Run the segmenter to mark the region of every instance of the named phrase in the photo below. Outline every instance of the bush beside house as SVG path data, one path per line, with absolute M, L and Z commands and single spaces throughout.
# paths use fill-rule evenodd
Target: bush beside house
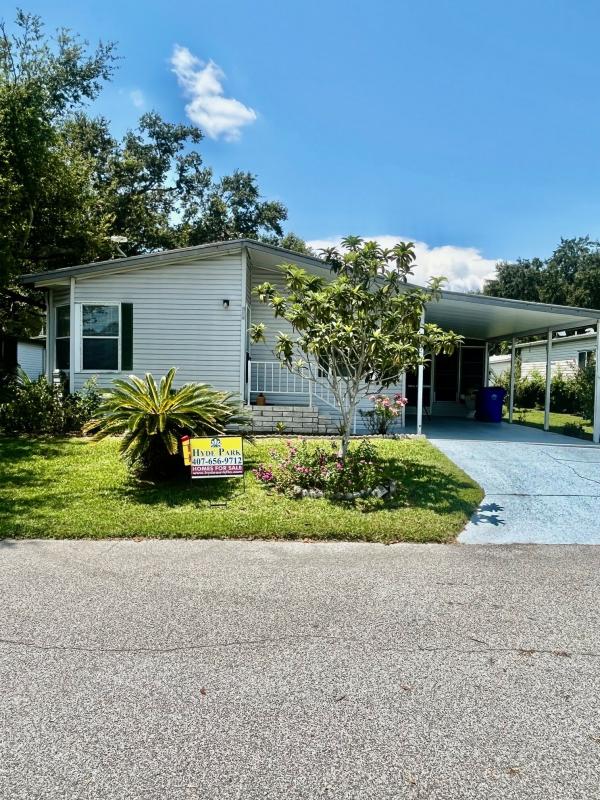
M 94 381 L 89 381 L 81 391 L 69 394 L 63 391 L 63 386 L 48 383 L 43 376 L 33 381 L 25 373 L 20 372 L 8 379 L 2 388 L 2 395 L 0 399 L 0 431 L 7 434 L 51 434 L 80 433 L 86 423 L 92 418 L 100 404 L 101 396 Z
M 586 367 L 582 368 L 572 377 L 565 377 L 560 370 L 553 375 L 551 383 L 551 391 L 550 406 L 552 411 L 560 413 L 573 414 L 581 416 L 585 419 L 591 420 L 593 413 L 594 387 L 594 365 L 590 364 Z M 545 402 L 545 378 L 537 371 L 533 371 L 528 377 L 522 378 L 517 375 L 515 379 L 515 398 L 514 403 L 516 408 L 533 409 L 543 409 Z M 508 403 L 508 393 L 510 382 L 510 372 L 505 372 L 495 380 L 496 385 L 504 387 L 507 391 L 506 403 Z

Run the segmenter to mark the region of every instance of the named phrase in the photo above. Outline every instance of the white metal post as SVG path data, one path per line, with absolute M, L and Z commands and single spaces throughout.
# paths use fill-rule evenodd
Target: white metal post
M 550 423 L 550 409 L 551 389 L 552 369 L 551 365 L 552 349 L 552 331 L 550 328 L 547 333 L 546 352 L 546 374 L 545 395 L 544 418 L 544 430 L 548 432 Z
M 54 348 L 55 344 L 54 327 L 52 296 L 52 290 L 48 288 L 46 295 L 46 361 L 45 365 L 46 377 L 48 383 L 52 383 L 52 373 L 54 365 Z
M 70 281 L 70 334 L 69 371 L 69 392 L 72 393 L 75 391 L 75 364 L 76 342 L 76 330 L 75 307 L 75 278 L 71 276 Z
M 417 370 L 417 377 L 418 381 L 417 386 L 417 434 L 421 435 L 422 431 L 423 401 L 424 364 L 420 363 Z M 421 321 L 419 331 L 420 335 L 424 333 L 425 316 L 424 311 L 421 316 Z M 419 348 L 419 356 L 421 360 L 424 355 L 424 349 L 422 345 Z
M 484 381 L 483 386 L 488 388 L 489 384 L 489 344 L 486 340 L 485 344 L 484 361 Z
M 513 336 L 511 346 L 510 378 L 509 395 L 509 423 L 513 423 L 513 415 L 515 391 L 516 358 L 516 340 Z
M 596 324 L 596 341 L 595 364 L 595 383 L 594 402 L 593 425 L 593 440 L 596 444 L 600 443 L 600 318 Z

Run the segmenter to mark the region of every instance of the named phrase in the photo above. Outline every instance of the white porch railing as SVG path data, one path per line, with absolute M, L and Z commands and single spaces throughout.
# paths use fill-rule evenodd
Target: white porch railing
M 307 405 L 312 407 L 314 399 L 337 411 L 339 407 L 332 390 L 325 380 L 312 381 L 307 372 L 303 374 L 295 374 L 290 371 L 278 361 L 248 361 L 248 394 L 247 401 L 250 402 L 251 395 L 261 393 L 267 396 L 301 396 L 307 398 Z M 359 411 L 355 411 L 352 429 L 356 432 Z M 400 388 L 385 390 L 383 394 L 392 397 Z M 400 425 L 405 427 L 405 409 L 401 408 Z M 400 392 L 406 394 L 406 376 L 403 376 Z
M 339 405 L 336 400 L 334 393 L 325 381 L 320 382 L 316 381 L 313 386 L 313 394 L 323 403 L 337 410 L 339 409 Z
M 313 403 L 313 398 L 317 398 L 323 403 L 337 410 L 338 408 L 334 395 L 329 386 L 323 381 L 313 381 L 307 373 L 297 374 L 290 371 L 278 361 L 248 361 L 248 401 L 252 394 L 262 393 L 266 395 L 285 395 L 306 397 L 310 407 Z
M 258 393 L 283 394 L 309 396 L 310 392 L 310 380 L 308 375 L 299 375 L 291 372 L 279 362 L 248 361 L 248 381 L 250 393 Z

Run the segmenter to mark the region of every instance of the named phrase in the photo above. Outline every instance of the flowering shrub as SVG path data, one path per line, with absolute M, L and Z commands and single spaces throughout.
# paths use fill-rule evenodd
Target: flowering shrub
M 339 459 L 336 442 L 332 442 L 330 448 L 308 443 L 304 438 L 295 442 L 287 441 L 283 452 L 275 450 L 271 451 L 272 462 L 268 465 L 260 464 L 254 471 L 254 475 L 261 483 L 289 496 L 297 496 L 302 494 L 302 490 L 315 491 L 328 496 L 339 496 L 372 490 L 382 478 L 383 469 L 373 445 L 366 440 L 361 441 L 355 448 L 351 446 L 343 462 Z
M 364 412 L 360 412 L 370 432 L 374 434 L 387 434 L 392 425 L 401 415 L 402 409 L 407 405 L 407 399 L 400 394 L 397 394 L 392 397 L 381 395 L 373 395 L 369 397 L 370 401 L 374 404 L 374 409 Z

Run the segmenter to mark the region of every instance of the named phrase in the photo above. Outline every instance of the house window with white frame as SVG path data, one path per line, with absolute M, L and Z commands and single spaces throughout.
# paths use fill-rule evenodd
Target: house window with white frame
M 70 305 L 58 305 L 55 310 L 55 368 L 59 370 L 68 371 L 70 367 Z
M 120 306 L 116 304 L 83 304 L 82 309 L 82 339 L 81 356 L 82 370 L 87 371 L 118 371 L 120 354 Z

